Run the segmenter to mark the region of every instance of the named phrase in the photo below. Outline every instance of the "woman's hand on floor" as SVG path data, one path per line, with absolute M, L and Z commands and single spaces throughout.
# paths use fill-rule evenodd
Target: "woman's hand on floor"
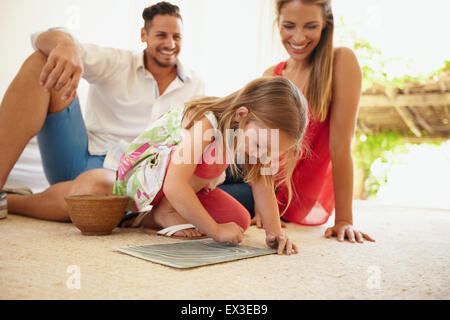
M 255 215 L 251 220 L 251 225 L 255 225 L 258 227 L 256 228 L 262 229 L 263 227 L 262 221 L 260 216 L 255 209 Z M 281 227 L 284 228 L 288 227 L 287 226 L 287 224 L 280 218 Z
M 372 242 L 376 241 L 368 235 L 364 233 L 353 228 L 352 224 L 345 222 L 335 222 L 335 226 L 328 228 L 325 232 L 325 238 L 337 237 L 338 242 L 343 242 L 347 238 L 350 242 L 355 243 L 355 242 L 359 243 L 363 243 L 363 239 Z
M 298 253 L 298 249 L 296 245 L 289 239 L 288 238 L 286 234 L 282 233 L 275 233 L 270 232 L 266 233 L 266 243 L 270 248 L 277 249 L 277 253 L 281 256 L 284 252 L 288 255 L 294 254 Z

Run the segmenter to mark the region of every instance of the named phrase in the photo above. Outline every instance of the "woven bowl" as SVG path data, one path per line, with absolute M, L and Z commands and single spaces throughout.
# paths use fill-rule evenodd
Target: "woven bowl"
M 83 234 L 92 236 L 107 235 L 111 234 L 113 229 L 117 227 L 123 217 L 130 197 L 121 196 L 75 195 L 77 196 L 68 196 L 64 198 L 68 206 L 69 215 L 72 222 Z

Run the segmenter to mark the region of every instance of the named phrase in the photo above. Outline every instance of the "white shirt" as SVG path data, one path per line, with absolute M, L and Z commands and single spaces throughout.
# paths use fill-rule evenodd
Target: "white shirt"
M 89 139 L 89 154 L 94 155 L 106 155 L 104 168 L 116 169 L 121 155 L 127 146 L 152 122 L 171 109 L 184 109 L 184 103 L 196 97 L 204 96 L 204 84 L 192 70 L 186 70 L 178 60 L 177 67 L 178 76 L 172 82 L 162 95 L 159 94 L 158 85 L 152 74 L 144 67 L 144 52 L 136 53 L 126 50 L 102 47 L 94 44 L 81 44 L 72 36 L 79 51 L 83 67 L 83 73 L 82 77 L 88 81 L 90 85 L 86 104 L 85 121 Z M 35 42 L 40 32 L 31 35 L 32 47 L 37 50 Z

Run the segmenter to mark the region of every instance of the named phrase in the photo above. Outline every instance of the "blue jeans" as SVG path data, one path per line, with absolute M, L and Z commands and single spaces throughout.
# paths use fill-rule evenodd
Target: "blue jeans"
M 224 183 L 218 187 L 223 190 L 232 196 L 242 204 L 250 213 L 252 218 L 254 215 L 254 201 L 252 193 L 251 187 L 240 178 L 233 177 L 231 174 L 230 169 L 227 169 L 227 175 Z
M 38 143 L 41 155 L 44 171 L 48 181 L 52 185 L 59 182 L 73 180 L 80 174 L 91 169 L 102 168 L 105 156 L 94 156 L 89 154 L 88 149 L 88 136 L 84 121 L 82 117 L 78 96 L 76 97 L 68 107 L 61 112 L 48 114 L 43 126 L 37 136 Z

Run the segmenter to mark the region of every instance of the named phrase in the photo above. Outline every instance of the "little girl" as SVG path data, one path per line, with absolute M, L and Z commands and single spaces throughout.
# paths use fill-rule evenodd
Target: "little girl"
M 129 210 L 140 213 L 123 222 L 123 226 L 142 226 L 149 232 L 163 228 L 158 233 L 170 236 L 174 235 L 189 238 L 194 238 L 206 235 L 221 243 L 237 244 L 242 241 L 243 232 L 250 226 L 250 214 L 240 203 L 223 191 L 215 187 L 220 183 L 229 164 L 232 171 L 236 172 L 235 157 L 244 161 L 240 165 L 246 182 L 251 184 L 254 198 L 266 232 L 266 242 L 270 247 L 278 249 L 278 253 L 297 253 L 297 247 L 282 233 L 277 202 L 274 189 L 283 184 L 289 191 L 290 200 L 292 196 L 290 180 L 299 152 L 300 145 L 307 123 L 307 102 L 297 88 L 287 79 L 280 77 L 266 77 L 252 81 L 240 90 L 224 98 L 206 97 L 187 103 L 184 112 L 170 111 L 155 122 L 132 143 L 123 155 L 118 168 L 114 185 L 114 194 L 130 196 Z M 274 164 L 281 168 L 272 174 L 267 174 L 269 168 L 273 171 Z M 283 162 L 278 161 L 278 155 L 282 155 Z

